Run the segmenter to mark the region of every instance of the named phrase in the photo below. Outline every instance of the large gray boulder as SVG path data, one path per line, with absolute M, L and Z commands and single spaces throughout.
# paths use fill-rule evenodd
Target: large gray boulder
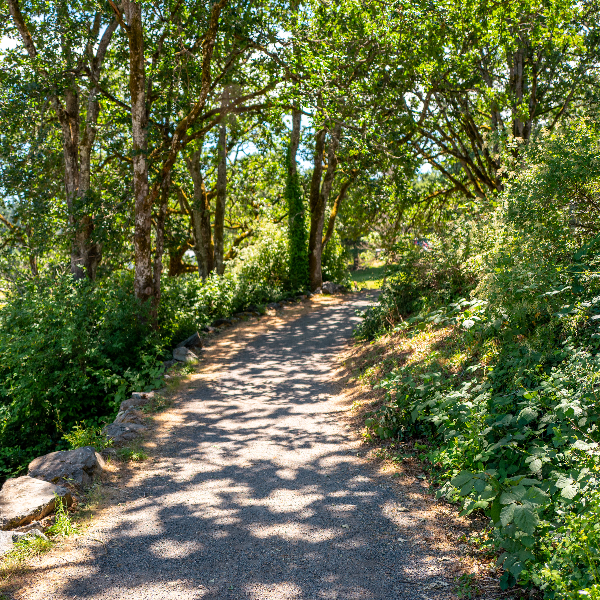
M 57 496 L 65 501 L 68 506 L 72 503 L 72 498 L 67 489 L 42 480 L 33 478 L 28 475 L 16 478 L 8 479 L 0 491 L 0 530 L 12 529 L 42 518 L 53 512 Z
M 198 359 L 197 355 L 188 348 L 184 346 L 182 347 L 178 347 L 173 350 L 173 358 L 178 361 L 188 363 L 196 363 Z
M 130 398 L 121 402 L 119 412 L 125 411 L 131 408 L 135 408 L 146 405 L 153 399 L 155 392 L 151 391 L 152 392 L 134 392 Z
M 91 445 L 69 451 L 58 451 L 36 458 L 29 464 L 28 475 L 33 478 L 40 479 L 53 483 L 58 483 L 62 480 L 73 482 L 82 487 L 88 487 L 96 477 L 100 476 L 105 467 L 104 461 L 99 453 Z
M 119 445 L 130 441 L 134 439 L 142 432 L 147 429 L 144 425 L 136 423 L 111 423 L 103 428 L 103 433 L 112 441 L 114 445 Z
M 321 288 L 323 294 L 334 294 L 343 293 L 347 290 L 342 285 L 331 282 L 324 282 Z
M 192 335 L 183 341 L 176 345 L 177 348 L 183 347 L 192 348 L 202 348 L 202 341 L 199 334 L 197 332 Z
M 144 416 L 140 411 L 134 408 L 130 408 L 119 412 L 116 417 L 113 423 L 116 424 L 130 424 L 134 423 L 143 425 L 145 421 Z

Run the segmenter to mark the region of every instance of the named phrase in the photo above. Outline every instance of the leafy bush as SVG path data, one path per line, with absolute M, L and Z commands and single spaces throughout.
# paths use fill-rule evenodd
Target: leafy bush
M 63 439 L 68 442 L 70 449 L 73 449 L 90 446 L 95 448 L 99 452 L 113 444 L 112 441 L 102 433 L 102 427 L 92 426 L 86 427 L 84 423 L 77 423 L 72 429 L 70 433 L 63 435 Z
M 463 501 L 463 514 L 485 510 L 493 526 L 493 542 L 501 551 L 498 562 L 504 569 L 501 585 L 534 584 L 543 588 L 547 598 L 597 597 L 598 593 L 600 522 L 598 504 L 600 457 L 600 380 L 600 234 L 572 219 L 573 203 L 600 190 L 600 174 L 593 168 L 575 170 L 575 175 L 556 176 L 558 156 L 568 165 L 578 164 L 598 146 L 588 121 L 532 145 L 521 175 L 510 182 L 499 207 L 489 219 L 494 233 L 467 261 L 424 255 L 421 262 L 405 252 L 397 281 L 386 290 L 379 307 L 366 314 L 360 333 L 365 338 L 390 328 L 409 337 L 443 326 L 460 349 L 460 360 L 441 361 L 434 351 L 422 364 L 395 369 L 379 383 L 387 392 L 387 405 L 366 421 L 371 434 L 386 438 L 396 436 L 424 436 L 438 440 L 428 457 L 444 483 L 439 494 Z M 451 281 L 467 281 L 473 296 L 444 304 L 458 289 Z M 466 264 L 472 265 L 471 279 L 451 279 L 447 266 L 456 264 L 462 273 Z
M 349 272 L 346 264 L 348 259 L 347 252 L 342 243 L 338 232 L 334 231 L 333 235 L 324 249 L 322 256 L 322 269 L 323 281 L 329 281 L 339 283 L 343 285 L 349 283 Z
M 157 361 L 161 348 L 159 341 L 150 328 L 150 322 L 133 296 L 131 279 L 114 277 L 95 285 L 86 281 L 74 282 L 70 276 L 52 277 L 48 275 L 21 283 L 7 298 L 0 310 L 0 478 L 16 474 L 34 457 L 65 446 L 62 436 L 84 418 L 87 426 L 98 425 L 101 420 L 114 414 L 121 400 L 131 391 L 155 388 L 161 372 Z
M 377 304 L 367 310 L 363 316 L 363 321 L 356 331 L 358 337 L 369 339 L 393 327 L 415 313 L 422 313 L 455 301 L 469 294 L 478 282 L 477 266 L 483 253 L 491 246 L 496 235 L 496 224 L 477 215 L 471 218 L 465 218 L 449 225 L 442 235 L 431 235 L 426 248 L 415 245 L 412 240 L 406 240 L 395 247 L 395 263 L 388 267 L 387 277 Z
M 216 319 L 229 316 L 252 305 L 258 305 L 285 297 L 288 290 L 287 242 L 284 231 L 272 225 L 268 225 L 259 231 L 253 244 L 240 250 L 239 255 L 223 276 L 212 274 L 203 282 L 196 274 L 184 275 L 165 279 L 163 287 L 159 316 L 160 331 L 166 345 L 180 341 L 198 329 L 210 324 Z

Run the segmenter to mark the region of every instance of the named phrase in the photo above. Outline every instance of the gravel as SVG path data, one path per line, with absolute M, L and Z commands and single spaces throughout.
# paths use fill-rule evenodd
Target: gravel
M 261 332 L 227 351 L 210 374 L 198 377 L 169 412 L 172 420 L 156 430 L 155 458 L 130 482 L 119 503 L 98 520 L 70 551 L 39 564 L 39 576 L 16 596 L 20 599 L 154 599 L 204 599 L 401 600 L 454 598 L 451 582 L 444 579 L 444 558 L 421 541 L 422 523 L 403 507 L 402 499 L 385 478 L 379 477 L 359 453 L 357 437 L 344 427 L 332 375 L 333 359 L 347 344 L 358 318 L 354 312 L 367 304 L 368 296 L 354 296 L 343 301 L 286 314 L 277 327 L 264 324 Z

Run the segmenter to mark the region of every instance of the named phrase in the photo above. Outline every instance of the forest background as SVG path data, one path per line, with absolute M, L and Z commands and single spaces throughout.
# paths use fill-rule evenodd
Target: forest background
M 598 284 L 600 179 L 598 113 L 598 4 L 563 0 L 337 2 L 80 0 L 75 2 L 0 0 L 0 477 L 19 475 L 32 457 L 67 446 L 73 427 L 95 428 L 112 416 L 127 393 L 152 386 L 162 376 L 162 362 L 176 343 L 220 317 L 320 287 L 324 281 L 347 282 L 348 249 L 382 248 L 389 271 L 379 305 L 367 312 L 358 337 L 413 336 L 448 328 L 455 352 L 447 357 L 434 352 L 425 365 L 392 368 L 380 382 L 389 392 L 387 405 L 368 420 L 367 435 L 388 439 L 424 435 L 436 440 L 430 456 L 449 500 L 465 499 L 465 511 L 485 511 L 490 520 L 489 544 L 502 549 L 503 585 L 541 585 L 548 597 L 599 597 L 600 511 L 597 499 L 598 348 L 600 313 Z

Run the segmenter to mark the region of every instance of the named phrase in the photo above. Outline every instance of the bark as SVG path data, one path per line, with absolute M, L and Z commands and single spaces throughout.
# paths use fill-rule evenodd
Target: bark
M 161 297 L 162 258 L 164 251 L 165 227 L 166 217 L 170 187 L 170 177 L 163 182 L 162 191 L 156 219 L 156 233 L 155 250 L 153 270 L 153 295 L 152 299 L 153 307 L 153 317 L 156 324 L 157 312 Z
M 187 240 L 181 247 L 169 249 L 169 272 L 168 270 L 169 277 L 174 277 L 185 273 L 192 272 L 195 270 L 191 265 L 183 262 L 184 254 L 190 249 L 194 250 Z
M 297 173 L 297 153 L 300 141 L 301 123 L 301 113 L 299 109 L 295 108 L 292 111 L 292 130 L 290 136 L 290 158 L 288 167 L 290 180 L 293 180 Z
M 358 169 L 354 169 L 349 178 L 343 183 L 337 196 L 333 204 L 329 217 L 327 229 L 322 242 L 323 249 L 330 240 L 334 232 L 337 215 L 349 188 L 355 180 L 358 173 Z
M 336 153 L 339 142 L 341 127 L 337 124 L 331 136 L 328 152 L 328 161 L 326 173 L 323 178 L 323 158 L 324 154 L 326 130 L 321 128 L 316 134 L 315 145 L 314 166 L 310 190 L 310 200 L 311 222 L 309 241 L 309 266 L 310 286 L 313 291 L 322 286 L 322 267 L 323 233 L 326 204 L 330 194 L 338 162 Z
M 320 193 L 322 175 L 323 171 L 323 157 L 325 144 L 326 130 L 322 129 L 316 132 L 315 139 L 314 164 L 310 188 L 309 205 L 311 216 L 311 224 L 309 238 L 309 274 L 311 290 L 315 290 L 322 285 L 321 258 L 322 248 L 321 244 L 324 212 L 324 208 L 321 204 L 322 197 Z
M 214 247 L 212 237 L 210 218 L 210 201 L 205 186 L 200 167 L 200 151 L 196 150 L 190 157 L 186 158 L 187 167 L 193 182 L 193 200 L 192 205 L 189 209 L 193 227 L 194 249 L 198 265 L 199 276 L 204 279 L 214 270 Z
M 133 148 L 134 202 L 135 221 L 134 226 L 134 259 L 135 263 L 134 290 L 136 297 L 143 303 L 154 294 L 153 269 L 151 251 L 152 203 L 149 192 L 147 153 L 148 149 L 147 136 L 148 119 L 146 97 L 146 80 L 142 12 L 141 3 L 133 0 L 125 0 L 123 5 L 128 24 L 125 30 L 128 36 L 129 50 L 129 87 L 131 103 L 132 136 Z
M 218 148 L 218 167 L 216 187 L 216 198 L 214 228 L 214 260 L 216 273 L 223 276 L 224 270 L 224 223 L 226 203 L 227 171 L 227 128 L 226 121 L 224 118 L 220 126 Z M 221 99 L 221 110 L 225 112 L 228 101 L 227 93 L 224 89 Z

